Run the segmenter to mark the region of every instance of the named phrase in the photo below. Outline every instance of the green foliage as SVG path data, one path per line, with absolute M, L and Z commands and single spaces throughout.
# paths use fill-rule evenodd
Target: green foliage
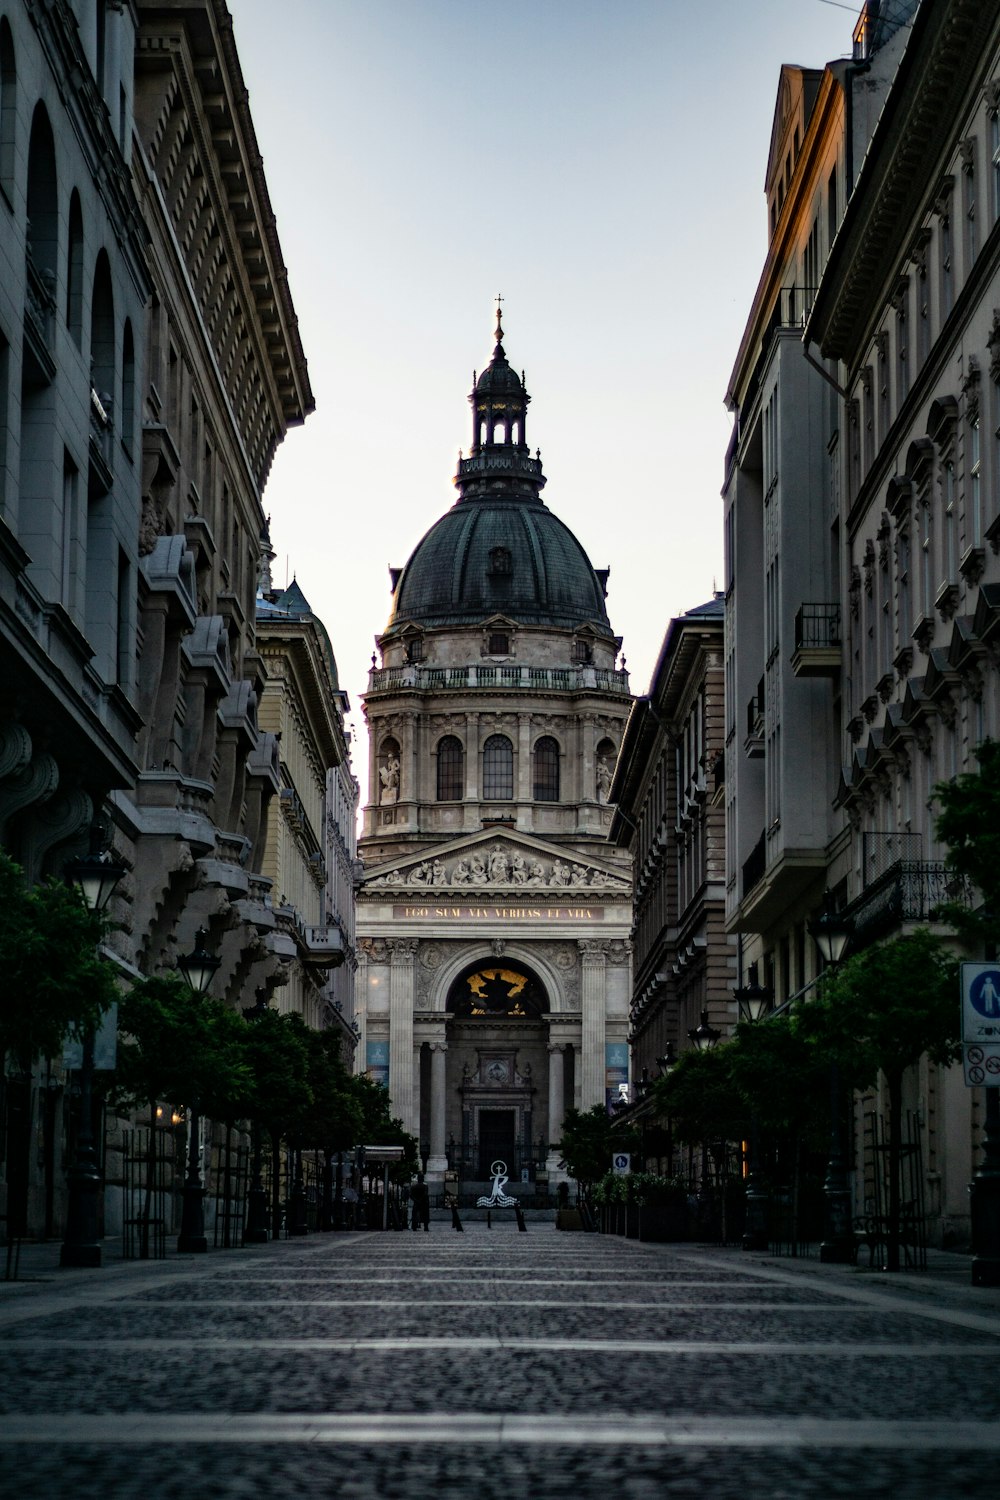
M 947 864 L 956 874 L 970 881 L 982 895 L 983 905 L 979 911 L 971 912 L 956 902 L 947 908 L 948 919 L 965 935 L 995 942 L 1000 914 L 1000 741 L 986 740 L 976 749 L 979 772 L 967 772 L 950 782 L 939 783 L 932 793 L 941 810 L 935 823 L 938 838 L 948 845 Z
M 67 1030 L 96 1025 L 102 1013 L 118 998 L 116 971 L 97 951 L 104 928 L 103 918 L 90 913 L 73 890 L 59 882 L 45 882 L 28 889 L 19 865 L 0 853 L 0 951 L 3 955 L 4 975 L 0 993 L 0 1056 L 9 1051 L 26 1063 L 38 1055 L 53 1056 L 60 1053 Z
M 737 1028 L 735 1040 L 726 1050 L 730 1078 L 736 1091 L 763 1130 L 791 1134 L 821 1144 L 828 1129 L 828 1066 L 800 1030 L 794 1016 L 763 1020 L 755 1024 L 741 1023 Z
M 679 1179 L 671 1178 L 648 1172 L 638 1172 L 625 1179 L 629 1184 L 631 1196 L 636 1202 L 649 1207 L 657 1206 L 681 1208 L 687 1206 L 688 1192 L 686 1184 Z
M 319 1032 L 309 1029 L 299 1015 L 280 1017 L 291 1030 L 291 1034 L 304 1049 L 306 1089 L 300 1089 L 300 1105 L 288 1122 L 288 1130 L 300 1145 L 331 1151 L 345 1150 L 360 1142 L 364 1120 L 362 1108 L 352 1085 L 354 1081 L 347 1073 L 340 1059 L 338 1038 L 333 1031 Z
M 628 1178 L 627 1174 L 608 1171 L 594 1183 L 592 1189 L 592 1198 L 595 1205 L 599 1207 L 626 1202 L 628 1197 Z
M 617 1129 L 612 1135 L 612 1121 L 604 1107 L 598 1104 L 583 1112 L 572 1107 L 565 1112 L 562 1138 L 555 1148 L 565 1162 L 570 1175 L 584 1185 L 595 1183 L 608 1172 L 614 1151 L 630 1151 L 634 1143 L 634 1134 Z
M 220 1000 L 194 993 L 178 976 L 156 975 L 138 980 L 121 1000 L 119 1011 L 119 1053 L 116 1086 L 117 1098 L 141 1104 L 163 1098 L 182 1105 L 196 1103 L 204 1113 L 225 1121 L 248 1116 L 253 1100 L 254 1077 L 247 1049 L 247 1023 Z
M 691 1144 L 720 1140 L 740 1140 L 748 1134 L 750 1112 L 734 1084 L 731 1069 L 731 1056 L 735 1044 L 727 1043 L 702 1051 L 692 1049 L 683 1053 L 669 1074 L 655 1081 L 654 1092 L 658 1113 L 671 1119 L 674 1135 L 677 1140 Z
M 816 999 L 796 1013 L 796 1030 L 823 1060 L 837 1062 L 845 1080 L 857 1087 L 873 1086 L 880 1070 L 893 1085 L 907 1068 L 926 1054 L 935 1062 L 946 1065 L 957 1057 L 959 1020 L 957 963 L 941 939 L 924 928 L 885 944 L 867 948 L 824 977 Z

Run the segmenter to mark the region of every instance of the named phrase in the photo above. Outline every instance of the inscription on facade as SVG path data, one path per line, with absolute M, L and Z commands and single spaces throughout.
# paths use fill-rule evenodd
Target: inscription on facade
M 393 918 L 474 921 L 546 921 L 553 922 L 604 921 L 605 909 L 599 906 L 526 906 L 474 905 L 408 905 L 398 904 L 393 906 Z

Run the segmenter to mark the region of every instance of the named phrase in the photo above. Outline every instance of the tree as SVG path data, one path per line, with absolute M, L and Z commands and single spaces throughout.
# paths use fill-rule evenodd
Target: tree
M 569 1107 L 564 1116 L 562 1138 L 554 1148 L 565 1161 L 568 1172 L 579 1184 L 584 1199 L 589 1200 L 592 1186 L 609 1171 L 615 1150 L 630 1150 L 634 1135 L 616 1130 L 612 1133 L 613 1122 L 604 1106 L 598 1104 L 585 1111 Z
M 725 1050 L 729 1076 L 734 1088 L 762 1129 L 822 1144 L 824 1126 L 828 1126 L 826 1068 L 791 1016 L 779 1016 L 752 1024 L 738 1024 L 734 1041 Z
M 0 949 L 4 957 L 4 981 L 0 989 L 0 1058 L 11 1052 L 26 1068 L 37 1055 L 52 1056 L 60 1054 L 67 1031 L 93 1027 L 118 996 L 115 967 L 99 955 L 98 946 L 105 929 L 104 919 L 88 911 L 74 891 L 60 882 L 47 881 L 28 889 L 20 866 L 0 852 Z
M 959 1013 L 956 960 L 942 941 L 924 928 L 882 945 L 867 948 L 824 976 L 817 999 L 797 1012 L 796 1026 L 824 1059 L 837 1063 L 845 1080 L 858 1089 L 875 1085 L 880 1071 L 885 1078 L 889 1105 L 889 1142 L 888 1269 L 899 1270 L 902 1085 L 905 1070 L 926 1054 L 934 1062 L 947 1066 L 958 1054 Z
M 655 1081 L 654 1094 L 658 1113 L 670 1117 L 675 1138 L 691 1144 L 722 1140 L 742 1140 L 747 1134 L 750 1112 L 735 1086 L 730 1065 L 734 1043 L 727 1043 L 708 1050 L 692 1049 L 683 1053 L 668 1074 Z
M 955 874 L 971 882 L 983 896 L 982 908 L 974 912 L 959 903 L 951 903 L 947 915 L 959 932 L 994 945 L 997 939 L 997 923 L 1000 918 L 1000 742 L 987 739 L 976 749 L 979 772 L 966 772 L 954 780 L 935 785 L 933 796 L 941 809 L 936 821 L 936 834 L 948 847 L 947 864 Z
M 123 996 L 119 1011 L 120 1042 L 115 1092 L 120 1099 L 148 1103 L 164 1098 L 181 1105 L 196 1102 L 200 1110 L 218 1120 L 232 1120 L 248 1115 L 253 1096 L 253 1071 L 247 1048 L 249 1027 L 225 1003 L 210 996 L 195 994 L 177 975 L 169 974 L 143 977 Z

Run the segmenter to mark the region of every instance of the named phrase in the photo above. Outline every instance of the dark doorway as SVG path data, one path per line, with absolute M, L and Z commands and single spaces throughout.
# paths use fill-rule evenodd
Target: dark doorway
M 516 1109 L 480 1109 L 478 1116 L 479 1144 L 479 1157 L 478 1178 L 484 1181 L 490 1179 L 492 1163 L 496 1160 L 503 1161 L 511 1173 L 515 1170 L 517 1155 L 517 1131 L 516 1127 L 517 1113 Z

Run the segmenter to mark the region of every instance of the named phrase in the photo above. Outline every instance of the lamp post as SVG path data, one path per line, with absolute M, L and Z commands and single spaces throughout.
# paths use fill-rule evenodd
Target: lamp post
M 68 1174 L 68 1198 L 66 1231 L 59 1262 L 64 1267 L 101 1267 L 102 1249 L 98 1233 L 98 1204 L 101 1182 L 94 1142 L 92 1093 L 93 1089 L 95 1032 L 92 1024 L 83 1031 L 79 1097 L 80 1117 L 73 1162 Z M 118 883 L 126 872 L 125 866 L 114 860 L 108 852 L 100 853 L 92 851 L 89 855 L 72 860 L 65 867 L 65 878 L 78 892 L 88 911 L 97 915 L 104 911 Z
M 207 1239 L 204 1228 L 204 1189 L 201 1176 L 200 1149 L 200 1118 L 198 1100 L 193 1098 L 189 1114 L 189 1142 L 187 1172 L 183 1190 L 181 1226 L 176 1249 L 181 1253 L 202 1253 L 207 1251 Z M 202 928 L 197 931 L 194 951 L 178 959 L 177 967 L 186 984 L 197 995 L 205 995 L 222 960 L 206 950 L 208 931 Z
M 244 1245 L 265 1243 L 269 1241 L 267 1193 L 262 1180 L 262 1148 L 260 1119 L 255 1115 L 252 1121 L 252 1140 L 251 1183 L 248 1193 L 247 1217 L 243 1237 Z M 244 1019 L 250 1022 L 258 1020 L 269 1007 L 262 991 L 253 1006 L 244 1008 L 242 1012 Z
M 751 1127 L 748 1172 L 745 1190 L 746 1207 L 744 1233 L 742 1237 L 742 1250 L 747 1251 L 766 1251 L 769 1247 L 768 1222 L 768 1196 L 759 1176 L 759 1125 L 755 1107 L 751 1112 Z M 773 989 L 760 985 L 755 979 L 752 983 L 736 988 L 734 994 L 738 1004 L 740 1020 L 754 1027 L 768 1014 L 773 1002 Z
M 721 1038 L 721 1032 L 710 1025 L 707 1009 L 702 1009 L 698 1027 L 688 1029 L 688 1037 L 694 1048 L 699 1051 L 711 1051 Z M 699 1186 L 699 1216 L 706 1222 L 709 1218 L 709 1211 L 711 1204 L 707 1181 L 708 1173 L 708 1144 L 703 1140 L 701 1159 L 701 1178 Z
M 823 1189 L 826 1206 L 825 1235 L 820 1247 L 821 1263 L 850 1264 L 854 1257 L 854 1244 L 851 1229 L 850 1200 L 843 1141 L 841 1085 L 838 1063 L 834 1060 L 830 1065 L 830 1144 L 827 1171 Z M 812 926 L 811 932 L 825 967 L 834 974 L 844 956 L 851 937 L 851 924 L 840 917 L 833 907 L 830 891 L 825 894 L 824 909 Z

